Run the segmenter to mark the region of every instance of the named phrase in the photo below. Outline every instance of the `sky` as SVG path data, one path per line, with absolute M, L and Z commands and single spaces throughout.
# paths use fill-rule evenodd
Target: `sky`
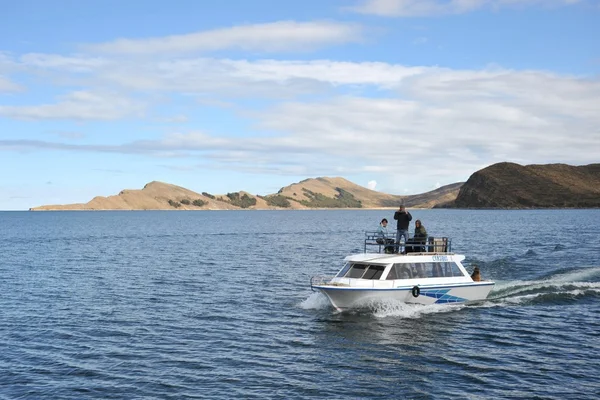
M 243 190 L 260 196 L 277 192 L 280 188 L 307 178 L 338 176 L 378 191 L 401 195 L 423 193 L 444 185 L 467 180 L 474 171 L 505 160 L 525 165 L 555 163 L 582 165 L 600 162 L 600 0 L 252 0 L 176 0 L 171 2 L 148 0 L 0 0 L 0 210 L 25 210 L 39 205 L 87 202 L 94 197 L 118 194 L 122 189 L 140 189 L 152 180 L 175 184 L 197 192 L 221 194 Z

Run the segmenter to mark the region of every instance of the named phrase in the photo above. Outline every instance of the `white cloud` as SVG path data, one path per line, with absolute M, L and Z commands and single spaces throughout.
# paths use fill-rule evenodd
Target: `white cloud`
M 461 14 L 477 10 L 486 7 L 494 9 L 511 6 L 511 7 L 520 6 L 565 6 L 574 4 L 580 2 L 577 0 L 448 0 L 366 0 L 353 7 L 348 8 L 352 11 L 364 14 L 370 14 L 389 17 L 416 17 L 438 15 L 457 14 Z
M 98 93 L 86 91 L 75 91 L 59 98 L 57 103 L 32 106 L 0 106 L 0 115 L 11 118 L 31 120 L 42 119 L 105 120 L 111 120 L 118 119 L 133 115 L 142 116 L 144 109 L 143 105 L 124 96 L 120 96 L 116 94 Z
M 3 92 L 15 92 L 23 90 L 23 88 L 19 85 L 0 75 L 0 93 Z
M 85 136 L 86 135 L 81 132 L 69 131 L 51 131 L 48 133 L 67 139 L 81 139 L 85 137 Z
M 110 62 L 108 60 L 98 57 L 92 57 L 85 55 L 64 56 L 55 54 L 35 53 L 29 53 L 20 57 L 20 63 L 23 65 L 45 69 L 55 69 L 72 72 L 91 72 L 104 66 Z
M 361 39 L 361 29 L 358 25 L 335 22 L 310 22 L 281 21 L 273 23 L 256 24 L 178 35 L 145 39 L 120 39 L 107 43 L 84 45 L 85 49 L 96 52 L 125 54 L 130 55 L 135 54 L 139 55 L 144 54 L 209 52 L 226 49 L 237 49 L 247 51 L 272 52 L 284 52 L 304 50 L 330 45 L 357 41 Z
M 377 181 L 373 180 L 372 180 L 370 181 L 369 181 L 367 185 L 368 189 L 373 190 L 375 190 L 377 185 Z
M 171 117 L 161 119 L 160 122 L 167 123 L 184 123 L 189 121 L 187 120 L 189 120 L 187 116 L 182 114 L 178 114 L 180 115 L 175 115 Z
M 260 60 L 256 61 L 203 58 L 178 58 L 171 60 L 146 60 L 142 62 L 135 58 L 106 59 L 101 63 L 93 64 L 87 57 L 79 60 L 74 56 L 65 58 L 69 61 L 62 63 L 53 61 L 42 63 L 38 60 L 55 60 L 52 55 L 36 55 L 33 62 L 31 57 L 25 56 L 21 58 L 23 67 L 46 73 L 64 74 L 56 77 L 56 81 L 72 79 L 73 68 L 93 67 L 87 78 L 81 78 L 77 83 L 103 87 L 109 86 L 128 90 L 151 91 L 174 91 L 191 94 L 196 93 L 205 94 L 212 91 L 225 96 L 266 97 L 284 98 L 301 94 L 318 92 L 345 85 L 373 85 L 386 89 L 399 86 L 405 78 L 421 74 L 430 69 L 425 67 L 409 67 L 378 62 L 368 62 L 356 63 L 325 60 L 297 61 Z M 219 101 L 211 97 L 210 101 Z

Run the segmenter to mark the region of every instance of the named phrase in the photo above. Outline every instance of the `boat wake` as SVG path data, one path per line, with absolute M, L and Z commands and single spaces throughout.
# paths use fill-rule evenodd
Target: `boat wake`
M 538 280 L 522 281 L 496 281 L 496 285 L 486 301 L 478 306 L 496 306 L 520 304 L 561 304 L 589 298 L 596 298 L 600 296 L 600 267 L 590 267 L 588 268 L 568 269 L 560 270 Z

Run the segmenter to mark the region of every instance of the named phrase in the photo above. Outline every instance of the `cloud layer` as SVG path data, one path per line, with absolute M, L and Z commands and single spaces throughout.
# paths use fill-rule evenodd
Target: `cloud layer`
M 353 7 L 347 9 L 358 13 L 375 15 L 389 17 L 421 17 L 442 15 L 461 14 L 484 8 L 491 8 L 496 9 L 504 7 L 530 6 L 532 5 L 552 7 L 572 5 L 581 1 L 579 0 L 448 0 L 366 0 Z
M 155 54 L 192 53 L 201 53 L 229 49 L 237 49 L 247 51 L 270 52 L 285 52 L 303 50 L 309 50 L 329 45 L 357 41 L 360 36 L 361 28 L 357 25 L 334 22 L 310 22 L 280 21 L 272 23 L 247 25 L 186 34 L 146 39 L 119 39 L 111 42 L 84 46 L 84 49 L 94 52 L 144 55 Z
M 480 69 L 455 69 L 430 66 L 412 66 L 382 62 L 357 62 L 328 60 L 224 58 L 193 54 L 229 48 L 257 51 L 273 51 L 360 40 L 360 26 L 337 23 L 301 23 L 288 21 L 143 40 L 119 40 L 103 44 L 82 46 L 84 52 L 69 54 L 30 53 L 17 56 L 1 55 L 0 92 L 27 89 L 27 80 L 15 81 L 11 72 L 18 71 L 19 76 L 46 78 L 58 93 L 53 100 L 37 104 L 11 103 L 5 98 L 0 108 L 0 116 L 16 120 L 116 121 L 126 119 L 143 124 L 158 121 L 180 125 L 150 137 L 142 130 L 117 143 L 103 144 L 70 141 L 89 136 L 82 133 L 77 138 L 63 137 L 64 143 L 37 138 L 8 139 L 0 141 L 0 151 L 31 150 L 134 154 L 165 159 L 186 160 L 187 166 L 263 173 L 314 176 L 321 175 L 375 174 L 416 186 L 423 181 L 452 183 L 487 165 L 501 161 L 528 163 L 564 162 L 575 164 L 597 163 L 597 150 L 600 146 L 600 80 L 595 77 L 573 76 L 536 70 L 514 70 L 497 66 Z M 207 110 L 216 110 L 239 122 L 235 129 L 215 131 L 190 117 Z M 418 7 L 415 2 L 370 2 L 363 4 L 380 7 Z M 484 1 L 447 3 L 463 7 L 484 6 Z M 173 112 L 168 118 L 159 114 L 167 103 Z

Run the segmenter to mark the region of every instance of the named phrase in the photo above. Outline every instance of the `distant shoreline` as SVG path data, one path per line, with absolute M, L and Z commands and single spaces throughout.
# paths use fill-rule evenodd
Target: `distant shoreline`
M 300 209 L 284 208 L 261 208 L 217 209 L 39 209 L 17 210 L 0 210 L 0 212 L 106 212 L 110 211 L 125 212 L 159 211 L 176 212 L 188 211 L 191 212 L 213 211 L 217 212 L 230 211 L 331 211 L 354 210 L 354 211 L 369 210 L 378 211 L 397 210 L 397 207 L 391 207 L 389 208 L 304 208 Z M 537 208 L 430 208 L 406 207 L 407 210 L 446 210 L 487 211 L 518 211 L 551 210 L 600 210 L 600 207 L 559 207 Z

